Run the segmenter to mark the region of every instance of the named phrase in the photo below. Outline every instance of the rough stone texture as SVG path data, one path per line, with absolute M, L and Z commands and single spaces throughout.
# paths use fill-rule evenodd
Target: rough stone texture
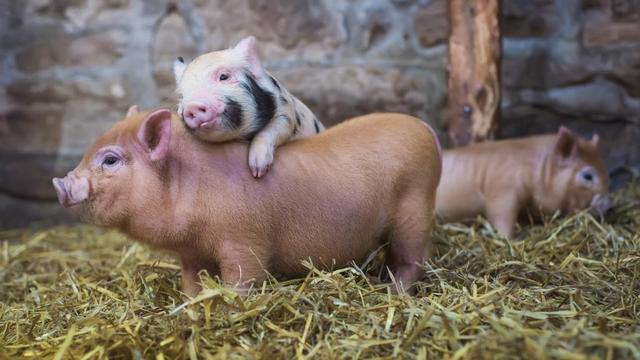
M 446 97 L 447 0 L 103 0 L 0 0 L 0 227 L 28 225 L 32 220 L 55 222 L 69 219 L 68 214 L 57 205 L 49 178 L 69 172 L 95 137 L 123 115 L 130 104 L 137 103 L 143 108 L 175 105 L 172 62 L 178 55 L 191 59 L 201 53 L 229 46 L 245 36 L 256 35 L 264 62 L 281 82 L 310 106 L 326 124 L 334 124 L 348 117 L 374 111 L 396 111 L 414 114 L 434 124 L 442 135 Z M 584 133 L 600 132 L 605 140 L 605 151 L 612 171 L 640 163 L 640 27 L 640 0 L 504 0 L 502 25 L 505 36 L 503 70 L 504 89 L 502 136 L 511 136 L 553 131 L 565 123 Z
M 431 1 L 421 5 L 418 7 L 414 21 L 415 23 L 415 30 L 417 34 L 420 45 L 424 47 L 446 44 L 448 37 L 448 7 L 446 1 Z

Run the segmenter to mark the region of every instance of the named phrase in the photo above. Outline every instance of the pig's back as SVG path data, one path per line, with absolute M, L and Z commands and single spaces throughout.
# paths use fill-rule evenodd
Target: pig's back
M 422 162 L 427 162 L 440 159 L 431 159 L 430 155 L 440 156 L 440 147 L 434 132 L 417 118 L 407 115 L 395 113 L 374 113 L 347 120 L 311 138 L 303 139 L 287 145 L 286 151 L 299 153 L 314 160 L 328 157 L 340 163 L 348 155 L 351 160 L 344 165 L 356 165 L 363 166 L 367 164 L 392 168 L 403 160 L 417 165 Z
M 337 183 L 342 178 L 349 179 L 349 184 L 354 180 L 350 177 L 365 177 L 361 183 L 374 182 L 376 187 L 399 187 L 398 182 L 421 182 L 437 188 L 440 177 L 441 165 L 441 148 L 433 130 L 420 120 L 408 115 L 392 113 L 375 113 L 348 120 L 316 136 L 293 143 L 285 150 L 294 156 L 299 156 L 299 161 L 313 165 L 315 170 L 332 175 Z

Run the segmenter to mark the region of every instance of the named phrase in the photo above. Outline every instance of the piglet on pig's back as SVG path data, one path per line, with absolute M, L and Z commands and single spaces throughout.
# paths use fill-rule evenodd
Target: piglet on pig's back
M 247 161 L 253 176 L 259 178 L 265 175 L 272 165 L 276 148 L 286 142 L 314 135 L 323 131 L 324 127 L 308 107 L 292 94 L 264 68 L 258 55 L 255 38 L 249 36 L 230 49 L 211 52 L 198 57 L 186 65 L 181 57 L 174 63 L 177 91 L 181 98 L 178 105 L 178 111 L 185 125 L 196 137 L 209 142 L 222 142 L 232 140 L 246 140 L 251 142 Z

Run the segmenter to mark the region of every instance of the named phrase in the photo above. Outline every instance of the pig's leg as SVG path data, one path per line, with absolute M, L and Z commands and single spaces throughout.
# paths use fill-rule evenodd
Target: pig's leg
M 182 281 L 182 291 L 188 296 L 193 298 L 200 292 L 201 288 L 199 281 L 198 271 L 195 267 L 189 266 L 185 266 L 184 263 L 181 269 Z
M 264 249 L 257 247 L 252 247 L 226 243 L 223 246 L 220 255 L 221 259 L 220 264 L 220 275 L 222 280 L 225 285 L 232 287 L 243 294 L 255 284 L 261 284 L 266 278 L 266 274 L 264 266 L 268 258 L 264 254 Z
M 183 255 L 181 258 L 182 289 L 185 294 L 191 297 L 195 297 L 200 292 L 202 288 L 199 275 L 200 271 L 206 270 L 209 275 L 213 277 L 219 275 L 219 271 L 214 261 L 204 259 L 194 256 Z
M 421 266 L 431 255 L 431 239 L 434 222 L 434 215 L 425 202 L 426 197 L 422 194 L 410 196 L 399 206 L 390 235 L 390 243 L 387 263 L 397 282 L 399 291 L 412 292 L 413 284 L 422 278 L 423 272 Z
M 265 175 L 273 162 L 275 148 L 287 141 L 292 135 L 293 129 L 292 120 L 289 116 L 281 114 L 277 116 L 262 130 L 255 136 L 251 143 L 249 151 L 248 161 L 251 172 L 254 177 L 259 178 Z
M 516 223 L 519 210 L 519 202 L 516 195 L 507 193 L 503 193 L 495 197 L 489 198 L 487 206 L 486 215 L 494 228 L 503 236 L 510 239 L 513 236 L 515 224 Z

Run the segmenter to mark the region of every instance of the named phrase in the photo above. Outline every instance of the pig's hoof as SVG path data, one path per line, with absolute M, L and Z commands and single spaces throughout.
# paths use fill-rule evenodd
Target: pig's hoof
M 273 162 L 273 152 L 268 150 L 259 150 L 252 147 L 249 152 L 249 165 L 252 175 L 256 178 L 260 178 L 264 176 L 269 170 Z

